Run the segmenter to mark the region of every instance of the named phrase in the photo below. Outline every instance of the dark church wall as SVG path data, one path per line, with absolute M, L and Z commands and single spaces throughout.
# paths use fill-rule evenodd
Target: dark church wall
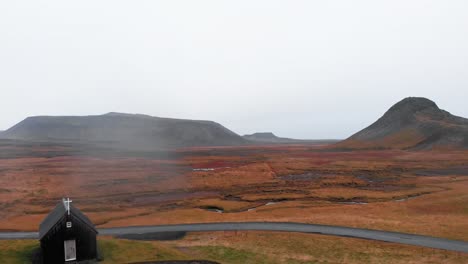
M 73 223 L 74 227 L 73 236 L 76 240 L 77 254 L 77 260 L 82 260 L 97 259 L 97 253 L 96 234 L 93 230 L 89 228 L 89 226 L 82 222 L 78 220 Z
M 41 246 L 44 263 L 52 264 L 65 262 L 64 249 L 64 241 L 74 239 L 76 240 L 77 261 L 96 259 L 97 255 L 96 232 L 91 228 L 79 219 L 72 216 L 65 216 L 59 220 L 41 241 Z M 67 221 L 72 221 L 72 227 L 67 229 L 66 225 Z

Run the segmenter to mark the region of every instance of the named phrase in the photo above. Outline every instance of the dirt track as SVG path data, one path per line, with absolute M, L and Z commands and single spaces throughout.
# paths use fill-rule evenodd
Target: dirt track
M 265 231 L 296 232 L 348 237 L 365 239 L 427 247 L 468 253 L 468 242 L 464 241 L 452 240 L 411 234 L 383 231 L 345 227 L 297 223 L 265 222 L 249 222 L 227 223 L 208 223 L 190 224 L 126 227 L 99 229 L 99 235 L 112 235 L 117 236 L 121 235 L 136 234 L 146 235 L 151 233 L 172 232 L 195 232 L 248 230 Z M 0 234 L 0 239 L 33 239 L 39 235 L 35 232 L 6 232 Z

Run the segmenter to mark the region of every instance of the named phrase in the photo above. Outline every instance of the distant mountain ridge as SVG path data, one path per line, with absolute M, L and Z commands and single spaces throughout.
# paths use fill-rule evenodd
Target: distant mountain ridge
M 407 97 L 390 108 L 383 116 L 370 126 L 360 131 L 349 138 L 335 145 L 336 147 L 351 148 L 384 148 L 417 149 L 452 148 L 468 148 L 468 119 L 452 115 L 448 112 L 439 108 L 434 102 L 428 99 L 419 97 Z
M 29 117 L 4 132 L 0 136 L 4 138 L 32 140 L 59 141 L 86 142 L 107 143 L 116 146 L 134 149 L 149 149 L 165 147 L 215 146 L 220 145 L 240 145 L 248 143 L 245 139 L 219 124 L 212 121 L 191 120 L 164 118 L 138 114 L 128 114 L 112 112 L 104 115 L 86 116 L 41 116 Z
M 314 144 L 319 145 L 326 144 L 335 143 L 338 141 L 329 139 L 331 140 L 326 139 L 322 140 L 314 140 L 296 139 L 280 137 L 278 137 L 274 134 L 271 132 L 259 132 L 252 134 L 248 135 L 244 135 L 243 138 L 250 141 L 254 143 L 265 143 L 288 144 Z

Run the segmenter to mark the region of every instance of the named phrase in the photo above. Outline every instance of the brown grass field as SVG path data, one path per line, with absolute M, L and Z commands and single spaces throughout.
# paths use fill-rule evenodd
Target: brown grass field
M 337 151 L 322 147 L 303 145 L 273 145 L 265 146 L 201 148 L 181 149 L 166 158 L 122 153 L 115 155 L 73 154 L 64 148 L 46 146 L 35 149 L 34 155 L 7 155 L 12 147 L 0 147 L 3 157 L 0 162 L 0 230 L 36 231 L 40 222 L 62 197 L 72 197 L 75 205 L 87 214 L 98 227 L 225 221 L 288 221 L 337 225 L 406 232 L 456 239 L 468 240 L 468 151 L 441 150 L 437 151 L 403 151 L 399 150 L 351 151 Z

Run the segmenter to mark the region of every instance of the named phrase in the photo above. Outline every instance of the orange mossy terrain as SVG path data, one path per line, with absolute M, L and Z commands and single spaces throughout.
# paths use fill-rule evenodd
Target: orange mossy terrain
M 85 212 L 98 227 L 225 221 L 289 221 L 338 225 L 407 232 L 458 239 L 468 241 L 468 151 L 403 151 L 399 150 L 361 151 L 333 151 L 328 148 L 308 145 L 273 145 L 261 146 L 198 148 L 181 149 L 166 157 L 144 154 L 122 153 L 118 155 L 72 154 L 66 151 L 52 155 L 40 154 L 50 152 L 51 146 L 35 150 L 34 155 L 14 155 L 0 158 L 0 230 L 36 230 L 40 222 L 62 197 L 71 197 L 78 208 Z M 15 147 L 1 149 L 6 153 Z

